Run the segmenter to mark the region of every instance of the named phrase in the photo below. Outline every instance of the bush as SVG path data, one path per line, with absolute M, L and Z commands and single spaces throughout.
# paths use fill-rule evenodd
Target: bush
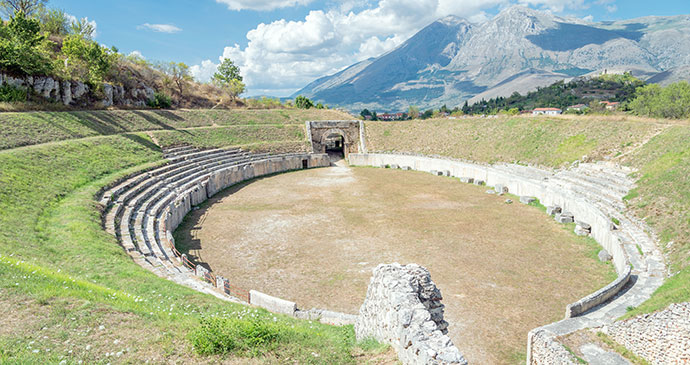
M 672 118 L 677 119 L 690 117 L 690 84 L 686 81 L 682 81 L 670 85 L 664 88 L 655 84 L 644 86 L 637 89 L 636 98 L 628 104 L 628 107 L 635 115 L 665 118 Z
M 272 344 L 276 342 L 279 332 L 278 326 L 269 322 L 253 319 L 208 318 L 201 320 L 201 325 L 195 330 L 190 333 L 190 339 L 196 352 L 202 355 L 227 354 L 234 354 L 244 356 L 256 356 L 269 349 Z
M 297 108 L 304 109 L 309 109 L 313 107 L 314 107 L 314 103 L 309 99 L 303 96 L 298 96 L 295 100 L 295 105 Z
M 149 107 L 159 109 L 165 109 L 170 108 L 172 104 L 172 100 L 170 96 L 166 95 L 166 94 L 158 92 L 154 94 L 154 98 L 148 101 L 147 104 Z
M 18 88 L 8 84 L 0 86 L 0 102 L 21 102 L 26 101 L 27 97 L 27 93 L 25 90 Z
M 69 78 L 82 80 L 94 87 L 99 87 L 102 83 L 116 61 L 118 57 L 116 53 L 106 48 L 91 40 L 87 39 L 80 35 L 69 35 L 63 40 L 62 52 L 64 56 L 65 71 Z

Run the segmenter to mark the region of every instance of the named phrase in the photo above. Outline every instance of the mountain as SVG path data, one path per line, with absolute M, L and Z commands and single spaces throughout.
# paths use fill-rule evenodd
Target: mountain
M 590 23 L 580 19 L 562 17 L 520 6 L 514 6 L 504 10 L 492 19 L 480 24 L 473 24 L 463 19 L 451 16 L 439 20 L 426 27 L 395 49 L 379 57 L 355 64 L 336 74 L 318 79 L 296 93 L 327 104 L 355 110 L 367 108 L 383 111 L 405 110 L 409 105 L 428 107 L 461 105 L 465 100 L 508 96 L 517 91 L 523 93 L 556 81 L 593 73 L 630 71 L 646 79 L 666 72 L 657 79 L 675 79 L 688 74 L 685 67 L 690 66 L 690 16 L 649 17 L 613 22 Z

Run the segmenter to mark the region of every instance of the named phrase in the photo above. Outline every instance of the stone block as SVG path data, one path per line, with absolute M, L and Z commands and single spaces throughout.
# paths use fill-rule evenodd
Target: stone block
M 459 180 L 464 183 L 468 183 L 471 184 L 475 181 L 474 180 L 473 178 L 464 177 L 460 177 Z
M 607 262 L 613 259 L 613 258 L 607 250 L 603 249 L 598 253 L 598 257 L 601 262 Z
M 409 171 L 413 169 L 409 166 L 404 166 L 403 165 L 402 170 L 407 171 Z
M 444 170 L 443 172 L 442 170 L 443 176 L 449 177 L 451 176 L 451 172 L 448 170 Z
M 523 204 L 530 204 L 537 201 L 535 197 L 527 196 L 521 196 L 520 198 L 520 202 Z
M 496 184 L 494 187 L 494 191 L 499 194 L 503 194 L 508 193 L 508 187 L 507 187 L 502 184 Z
M 436 170 L 432 170 L 429 172 L 433 175 L 438 176 L 439 174 L 440 173 Z
M 297 309 L 296 303 L 292 302 L 282 299 L 271 296 L 251 289 L 250 294 L 250 304 L 260 307 L 264 308 L 272 312 L 277 313 L 293 316 Z
M 589 230 L 582 229 L 581 227 L 577 226 L 576 227 L 574 230 L 574 233 L 578 236 L 584 237 L 585 236 L 589 236 L 590 232 Z
M 553 216 L 557 215 L 555 214 L 559 214 L 562 212 L 562 208 L 559 206 L 548 206 L 546 209 L 547 214 Z
M 574 221 L 574 217 L 571 213 L 567 212 L 563 212 L 555 215 L 555 220 L 560 223 L 573 223 Z
M 587 223 L 580 221 L 575 221 L 576 225 L 582 229 L 587 231 L 591 231 L 591 225 L 590 225 Z
M 392 169 L 400 169 L 400 166 L 396 164 L 391 164 L 390 167 Z
M 196 265 L 195 270 L 195 275 L 202 278 L 206 275 L 205 274 L 209 272 L 206 268 L 201 265 Z
M 514 202 L 510 199 L 506 199 L 505 202 L 505 204 L 511 204 Z
M 474 180 L 474 185 L 480 186 L 484 186 L 486 184 L 484 180 Z

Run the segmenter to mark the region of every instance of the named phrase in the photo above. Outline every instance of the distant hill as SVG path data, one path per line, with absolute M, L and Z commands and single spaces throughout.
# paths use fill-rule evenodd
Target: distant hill
M 483 24 L 473 24 L 466 20 L 451 16 L 432 23 L 397 48 L 379 57 L 358 63 L 336 74 L 320 78 L 296 93 L 327 104 L 355 110 L 366 108 L 384 111 L 406 110 L 409 105 L 416 105 L 422 108 L 462 105 L 467 99 L 473 101 L 501 96 L 506 97 L 516 91 L 523 93 L 554 82 L 592 73 L 633 71 L 635 76 L 645 79 L 669 72 L 676 77 L 685 77 L 688 73 L 673 73 L 690 65 L 690 16 L 648 17 L 614 22 L 592 23 L 573 18 L 565 18 L 519 6 L 512 6 Z
M 592 78 L 584 77 L 575 78 L 568 82 L 558 81 L 546 87 L 538 87 L 536 91 L 529 92 L 523 95 L 516 92 L 508 97 L 498 97 L 486 100 L 483 99 L 472 104 L 465 105 L 462 109 L 465 114 L 493 114 L 501 110 L 516 109 L 520 111 L 529 110 L 540 107 L 553 107 L 565 110 L 569 106 L 580 104 L 588 105 L 593 102 L 601 101 L 626 102 L 634 98 L 636 89 L 644 85 L 644 82 L 627 73 L 623 75 L 615 74 L 601 76 Z

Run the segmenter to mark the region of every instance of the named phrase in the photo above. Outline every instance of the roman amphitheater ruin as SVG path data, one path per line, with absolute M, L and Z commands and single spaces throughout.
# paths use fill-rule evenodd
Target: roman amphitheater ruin
M 332 168 L 332 155 L 340 152 L 350 166 L 374 167 L 377 173 L 391 173 L 391 180 L 404 180 L 413 176 L 447 185 L 453 184 L 477 191 L 503 209 L 536 209 L 519 204 L 539 202 L 547 207 L 545 218 L 549 216 L 558 223 L 575 223 L 576 234 L 591 237 L 601 246 L 599 256 L 602 261 L 611 260 L 617 276 L 613 281 L 560 309 L 563 319 L 531 329 L 526 344 L 527 362 L 533 364 L 576 363 L 576 358 L 558 343 L 560 337 L 584 328 L 603 327 L 621 343 L 639 346 L 640 333 L 653 337 L 662 332 L 646 333 L 642 322 L 612 325 L 615 319 L 626 313 L 626 309 L 641 304 L 663 283 L 666 271 L 663 258 L 644 222 L 626 214 L 622 197 L 634 186 L 625 168 L 606 163 L 582 163 L 569 169 L 554 171 L 512 164 L 483 165 L 440 157 L 405 154 L 368 153 L 363 123 L 356 121 L 307 122 L 307 137 L 313 152 L 276 155 L 246 152 L 238 149 L 197 149 L 184 145 L 166 150 L 167 165 L 129 176 L 103 189 L 97 196 L 104 207 L 103 223 L 106 230 L 117 237 L 122 246 L 137 263 L 160 276 L 229 301 L 252 304 L 274 312 L 335 325 L 354 324 L 357 338 L 373 337 L 392 346 L 404 364 L 462 364 L 468 361 L 462 344 L 454 339 L 454 322 L 443 312 L 452 302 L 466 300 L 461 293 L 449 297 L 436 277 L 452 276 L 454 272 L 436 272 L 436 267 L 422 267 L 416 262 L 386 262 L 366 263 L 365 275 L 370 278 L 364 297 L 349 300 L 359 301 L 356 312 L 344 313 L 335 302 L 322 308 L 303 309 L 299 300 L 289 300 L 237 284 L 232 275 L 216 269 L 213 264 L 181 254 L 175 247 L 174 231 L 203 203 L 222 192 L 227 197 L 235 192 L 229 187 L 259 184 L 259 179 L 286 172 L 323 168 L 338 169 L 329 179 L 339 179 L 338 171 L 352 168 L 342 163 Z M 675 330 L 680 339 L 662 349 L 648 348 L 651 353 L 668 353 L 688 345 L 687 332 L 688 324 L 683 322 Z M 687 307 L 678 306 L 649 326 L 661 326 L 678 312 L 687 313 Z M 559 285 L 559 277 L 543 278 Z M 505 313 L 506 321 L 521 313 Z M 472 332 L 472 325 L 463 325 L 462 331 Z M 503 297 L 509 308 L 513 298 Z M 492 262 L 499 271 L 502 261 Z M 453 265 L 437 267 L 452 271 Z M 532 306 L 536 307 L 540 299 L 535 297 Z M 214 199 L 211 208 L 222 203 Z M 309 230 L 308 223 L 298 229 Z M 578 272 L 560 274 L 577 276 Z

